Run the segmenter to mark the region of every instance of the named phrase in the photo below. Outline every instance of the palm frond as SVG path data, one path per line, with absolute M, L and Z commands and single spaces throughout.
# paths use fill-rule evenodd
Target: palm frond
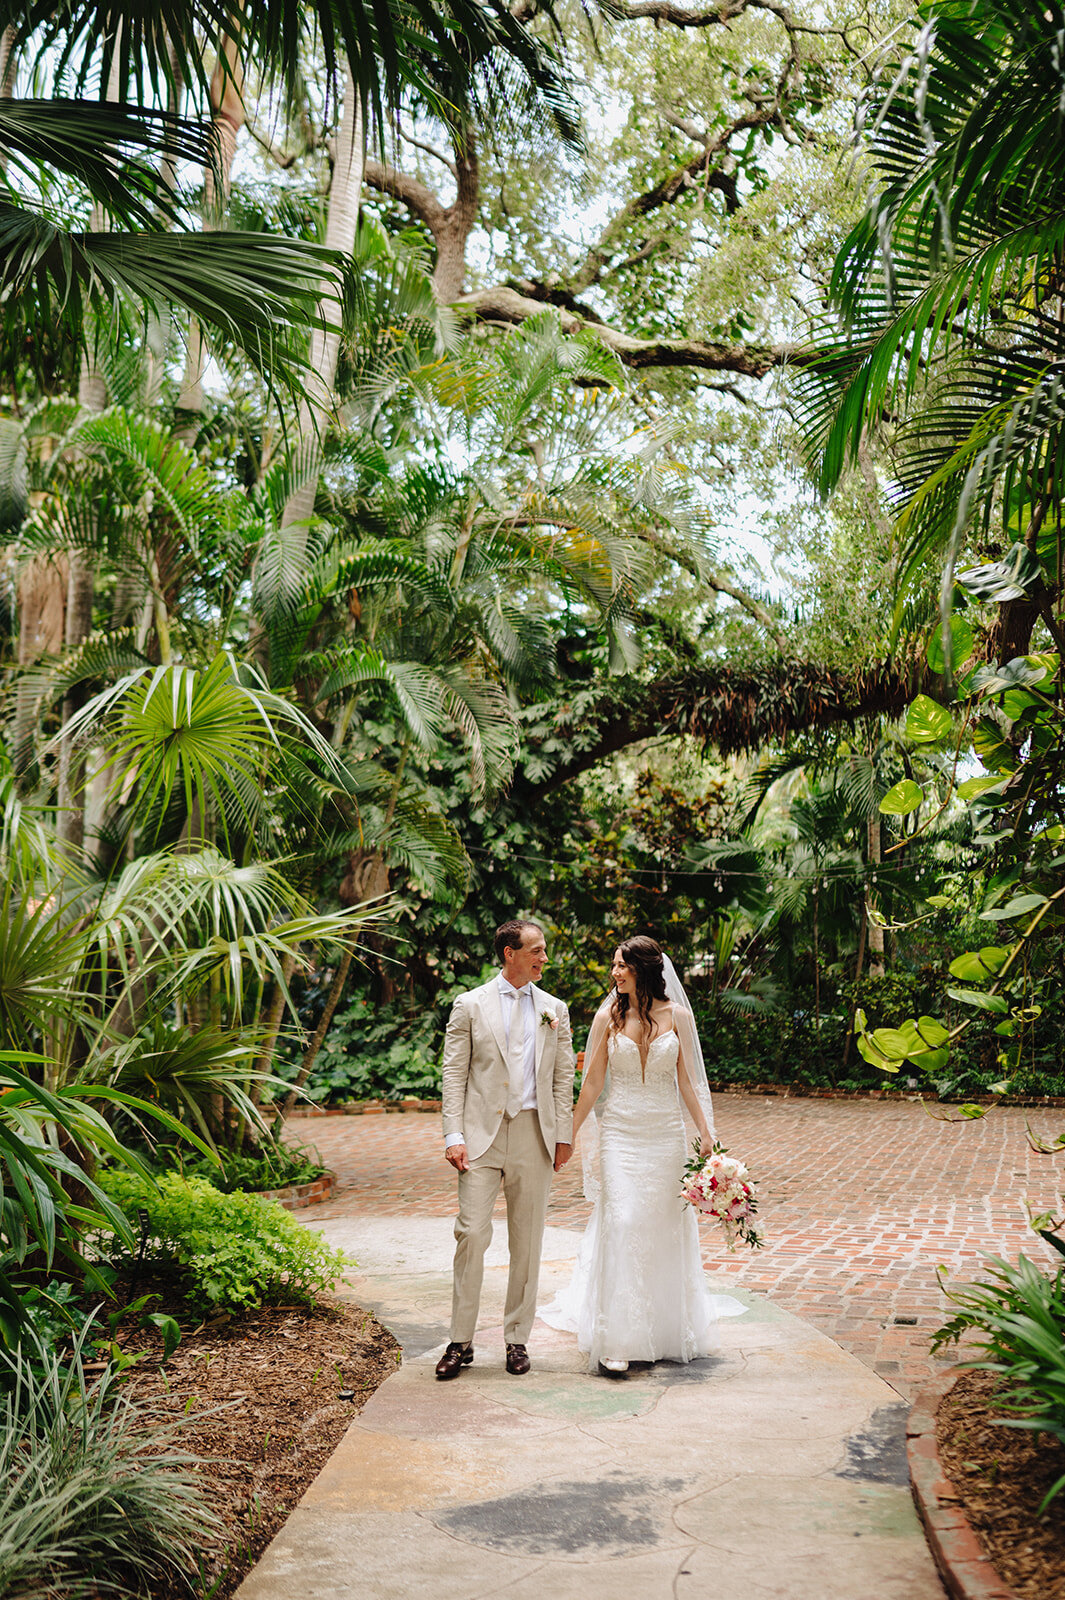
M 64 230 L 43 214 L 0 201 L 0 290 L 8 323 L 53 329 L 57 313 L 70 337 L 77 337 L 88 308 L 114 313 L 121 307 L 146 307 L 157 313 L 171 304 L 182 307 L 211 332 L 220 351 L 236 348 L 259 373 L 300 391 L 305 374 L 305 330 L 321 322 L 320 302 L 335 292 L 335 258 L 320 247 L 265 234 L 80 232 Z
M 214 123 L 179 117 L 157 107 L 58 97 L 47 99 L 0 99 L 0 146 L 10 165 L 33 180 L 42 166 L 76 179 L 121 227 L 154 229 L 178 217 L 180 198 L 159 180 L 157 155 L 164 149 L 173 160 L 211 169 L 217 164 L 218 141 Z

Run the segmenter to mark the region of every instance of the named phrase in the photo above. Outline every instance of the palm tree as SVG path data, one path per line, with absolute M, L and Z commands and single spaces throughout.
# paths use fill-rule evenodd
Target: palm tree
M 943 558 L 942 609 L 949 611 L 955 571 L 967 542 L 976 538 L 985 556 L 998 519 L 1002 546 L 1011 546 L 999 574 L 986 572 L 976 592 L 1003 605 L 989 648 L 1002 659 L 1025 653 L 1035 620 L 1042 619 L 1060 649 L 1064 638 L 1052 596 L 1061 594 L 1065 568 L 1056 523 L 1065 482 L 1065 175 L 1060 156 L 1063 136 L 1061 32 L 1065 17 L 1060 3 L 1032 6 L 1024 0 L 973 0 L 972 4 L 934 6 L 898 72 L 887 73 L 863 110 L 858 131 L 878 183 L 869 211 L 848 238 L 835 263 L 831 290 L 847 334 L 807 375 L 808 431 L 826 491 L 886 418 L 896 433 L 893 496 L 905 542 L 901 587 L 915 582 L 932 554 Z
M 548 44 L 505 8 L 486 8 L 472 0 L 451 0 L 445 8 L 425 0 L 405 0 L 404 6 L 333 0 L 305 9 L 279 3 L 233 5 L 214 0 L 188 0 L 163 12 L 142 0 L 100 5 L 83 0 L 17 5 L 0 4 L 0 32 L 8 41 L 8 60 L 27 58 L 48 67 L 61 91 L 49 99 L 0 100 L 0 158 L 34 178 L 43 169 L 62 178 L 102 209 L 107 224 L 86 231 L 26 191 L 0 205 L 0 277 L 9 334 L 19 326 L 42 331 L 60 312 L 65 334 L 79 336 L 88 306 L 113 311 L 120 303 L 181 307 L 260 370 L 298 383 L 307 355 L 302 332 L 317 322 L 323 290 L 335 295 L 334 257 L 310 244 L 265 234 L 189 230 L 184 199 L 172 184 L 182 161 L 205 169 L 225 188 L 230 157 L 213 112 L 224 89 L 203 52 L 202 40 L 214 41 L 224 80 L 239 89 L 246 64 L 255 60 L 290 86 L 298 74 L 301 53 L 313 31 L 334 93 L 348 78 L 349 121 L 384 126 L 386 110 L 408 86 L 440 104 L 426 62 L 437 62 L 471 85 L 477 65 L 505 60 L 546 90 L 560 84 L 560 65 Z

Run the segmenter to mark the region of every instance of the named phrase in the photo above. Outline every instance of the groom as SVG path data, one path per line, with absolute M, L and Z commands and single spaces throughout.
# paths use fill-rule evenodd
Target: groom
M 472 1340 L 477 1321 L 485 1251 L 492 1237 L 492 1213 L 501 1182 L 506 1200 L 510 1265 L 504 1312 L 507 1372 L 520 1376 L 531 1368 L 526 1346 L 534 1317 L 543 1231 L 552 1169 L 559 1170 L 572 1154 L 572 1095 L 574 1063 L 567 1005 L 535 986 L 548 959 L 544 934 L 536 923 L 513 920 L 496 929 L 494 945 L 501 972 L 488 983 L 456 998 L 447 1028 L 442 1066 L 442 1096 L 446 1158 L 459 1174 L 450 1341 L 436 1368 L 437 1379 L 450 1380 L 473 1360 Z

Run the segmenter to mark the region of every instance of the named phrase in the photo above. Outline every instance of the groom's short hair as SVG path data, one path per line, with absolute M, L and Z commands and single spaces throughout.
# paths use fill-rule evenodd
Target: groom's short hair
M 503 923 L 496 929 L 494 937 L 494 949 L 497 962 L 502 968 L 505 958 L 506 948 L 521 949 L 524 931 L 529 928 L 542 932 L 539 925 L 528 920 L 512 919 Z

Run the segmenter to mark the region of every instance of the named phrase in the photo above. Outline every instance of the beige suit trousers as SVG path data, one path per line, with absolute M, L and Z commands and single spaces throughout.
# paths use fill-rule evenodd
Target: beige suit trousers
M 509 1254 L 509 1271 L 504 1312 L 504 1338 L 507 1343 L 527 1343 L 535 1314 L 543 1233 L 554 1158 L 546 1150 L 536 1111 L 522 1111 L 512 1117 L 504 1117 L 493 1143 L 458 1178 L 458 1214 L 455 1225 L 456 1249 L 454 1259 L 451 1341 L 465 1343 L 472 1341 L 476 1329 L 486 1250 L 492 1238 L 492 1216 L 501 1182 L 506 1200 Z

